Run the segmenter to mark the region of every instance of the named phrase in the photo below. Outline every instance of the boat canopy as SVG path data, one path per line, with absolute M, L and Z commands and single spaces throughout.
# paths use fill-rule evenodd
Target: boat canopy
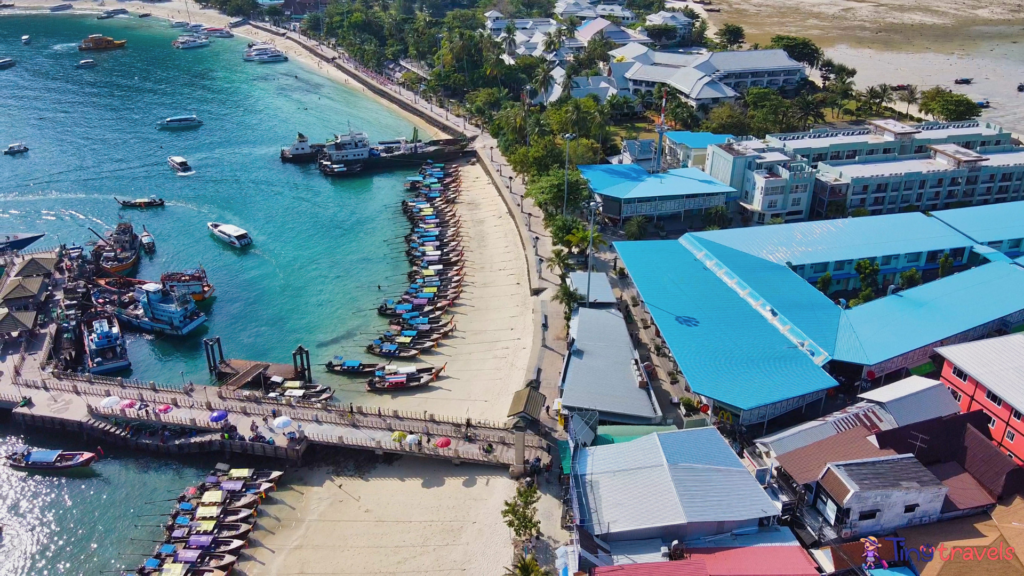
M 176 563 L 165 565 L 160 572 L 160 576 L 185 576 L 188 566 L 184 564 Z
M 361 361 L 351 360 L 349 361 L 344 361 L 342 365 L 346 367 L 357 367 L 361 366 Z
M 409 313 L 405 313 L 400 316 L 404 319 L 413 319 L 419 316 L 421 314 L 418 312 L 407 312 Z
M 204 548 L 213 543 L 214 537 L 213 535 L 194 535 L 189 538 L 187 542 L 187 546 L 191 547 Z
M 412 305 L 410 304 L 403 304 L 395 306 L 395 310 L 397 311 L 401 311 L 405 310 L 407 311 L 412 309 Z
M 160 559 L 154 558 L 148 558 L 144 563 L 144 567 L 150 569 L 156 569 L 160 567 L 161 563 Z M 172 546 L 172 549 L 177 549 Z
M 171 538 L 176 539 L 184 538 L 188 532 L 186 529 L 175 529 L 171 534 Z
M 393 375 L 391 376 L 387 376 L 385 380 L 389 383 L 400 383 L 408 381 L 406 375 Z
M 420 293 L 416 294 L 416 298 L 419 299 L 428 300 L 434 297 L 436 295 L 432 293 L 422 292 L 424 293 Z
M 194 509 L 194 505 L 189 502 L 180 502 L 178 508 L 182 511 L 190 511 Z
M 403 374 L 411 374 L 416 373 L 417 369 L 414 365 L 409 367 L 403 367 L 398 369 L 396 373 Z
M 410 319 L 409 324 L 417 325 L 422 324 L 428 324 L 429 320 L 425 318 L 416 318 L 411 320 Z
M 212 490 L 205 493 L 202 498 L 201 501 L 202 504 L 217 504 L 223 501 L 225 496 L 224 492 L 219 490 L 215 491 Z
M 407 181 L 414 182 L 420 182 L 424 180 L 423 176 L 414 176 L 412 177 L 407 177 Z
M 248 478 L 253 475 L 255 469 L 231 469 L 228 474 L 228 479 L 241 479 Z
M 424 305 L 428 304 L 428 300 L 426 299 L 422 299 L 418 298 L 413 300 L 413 304 L 418 305 Z
M 298 381 L 286 381 L 282 386 L 282 388 L 289 389 L 298 389 L 302 387 L 302 383 Z
M 411 337 L 400 337 L 395 339 L 397 343 L 406 344 L 411 343 L 412 339 Z
M 158 553 L 163 554 L 175 554 L 177 551 L 177 546 L 173 544 L 165 544 L 159 547 Z
M 197 531 L 204 532 L 210 532 L 216 529 L 217 522 L 213 520 L 203 520 L 205 521 L 196 522 L 192 524 L 193 529 Z
M 395 344 L 386 344 L 382 346 L 383 351 L 384 350 L 391 351 L 397 350 L 398 346 Z
M 187 518 L 182 516 L 177 517 L 174 521 L 175 525 L 184 526 L 188 526 L 190 522 L 191 521 Z
M 242 490 L 244 486 L 244 482 L 241 480 L 233 480 L 229 481 L 221 482 L 221 489 L 227 491 L 238 491 Z
M 199 558 L 203 551 L 192 549 L 185 549 L 175 553 L 174 558 L 175 562 L 187 564 L 195 563 Z
M 58 450 L 45 450 L 43 451 L 35 451 L 29 452 L 25 458 L 26 463 L 51 463 L 55 462 L 62 452 Z
M 199 518 L 217 518 L 220 514 L 221 508 L 218 506 L 203 506 L 198 509 L 196 517 Z
M 417 335 L 417 331 L 412 330 L 408 330 L 406 331 L 402 331 L 401 334 L 403 336 L 407 336 L 411 337 Z

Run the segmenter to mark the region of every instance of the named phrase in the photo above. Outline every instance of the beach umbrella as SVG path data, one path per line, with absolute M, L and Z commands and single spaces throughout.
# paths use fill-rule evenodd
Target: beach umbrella
M 451 446 L 451 439 L 446 437 L 442 437 L 436 441 L 435 446 L 439 448 L 446 448 Z
M 120 397 L 114 396 L 109 397 L 105 398 L 100 402 L 100 406 L 106 408 L 113 408 L 119 405 L 121 401 Z
M 415 434 L 411 434 L 410 436 L 409 434 L 405 440 L 406 444 L 414 445 L 418 443 L 419 441 L 419 436 Z
M 214 423 L 222 422 L 228 418 L 228 413 L 223 410 L 216 410 L 210 415 L 209 420 Z
M 407 433 L 400 431 L 395 431 L 391 437 L 392 441 L 397 442 L 401 442 L 407 438 Z
M 128 399 L 120 402 L 118 407 L 122 409 L 130 409 L 135 408 L 138 404 L 137 400 Z
M 273 422 L 273 426 L 276 428 L 286 428 L 291 427 L 293 423 L 292 419 L 286 416 L 281 416 L 276 418 Z
M 165 414 L 169 413 L 173 410 L 172 406 L 168 404 L 165 404 L 160 406 L 155 411 L 160 414 Z

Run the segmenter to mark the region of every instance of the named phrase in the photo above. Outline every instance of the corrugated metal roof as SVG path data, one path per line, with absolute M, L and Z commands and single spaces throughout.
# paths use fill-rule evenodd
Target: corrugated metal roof
M 817 565 L 800 545 L 792 546 L 761 547 L 755 548 L 701 548 L 688 550 L 691 559 L 702 559 L 707 564 L 709 576 L 819 576 Z
M 937 352 L 1018 410 L 1024 410 L 1024 332 L 995 338 L 937 348 Z
M 942 487 L 942 483 L 911 454 L 881 457 L 844 462 L 834 462 L 829 464 L 829 470 L 837 473 L 848 487 L 857 491 L 902 490 L 918 490 L 924 488 Z
M 600 272 L 590 272 L 590 302 L 600 304 L 614 304 L 616 301 L 608 276 L 604 273 Z M 587 292 L 587 281 L 588 273 L 584 271 L 582 272 L 570 272 L 568 276 L 570 286 L 586 298 Z
M 1024 268 L 1015 264 L 993 262 L 883 298 L 878 299 L 845 311 L 849 324 L 841 323 L 840 329 L 846 333 L 838 338 L 833 358 L 866 365 L 873 365 L 966 331 L 1024 309 Z M 852 351 L 842 342 L 855 340 L 860 344 L 860 351 Z
M 736 292 L 710 271 L 688 250 L 676 241 L 616 242 L 615 247 L 692 389 L 696 392 L 743 409 L 749 409 L 834 387 L 835 383 L 807 354 L 799 349 Z
M 586 165 L 577 167 L 595 194 L 622 199 L 634 199 L 664 197 L 678 197 L 701 194 L 735 194 L 736 190 L 696 168 L 683 168 L 671 170 L 660 174 L 650 174 L 640 166 L 633 164 L 621 165 Z
M 959 406 L 947 389 L 941 382 L 914 375 L 893 383 L 859 395 L 861 398 L 882 404 L 894 419 L 899 427 L 934 418 L 959 413 Z
M 946 249 L 972 246 L 975 242 L 947 226 L 943 222 L 920 213 L 904 213 L 860 218 L 851 218 L 788 224 L 779 226 L 758 226 L 706 232 L 697 232 L 693 235 L 781 264 L 791 263 L 795 265 L 858 259 L 868 257 Z
M 981 486 L 977 480 L 956 462 L 946 462 L 931 465 L 926 468 L 949 489 L 941 509 L 942 513 L 985 507 L 996 503 L 996 499 Z
M 592 571 L 595 576 L 603 575 L 612 576 L 711 576 L 703 559 L 692 559 L 672 561 L 663 561 L 638 564 L 631 564 L 597 567 Z
M 631 441 L 649 434 L 659 432 L 673 431 L 678 429 L 674 426 L 650 425 L 605 425 L 598 426 L 596 438 L 593 443 L 594 446 L 613 444 Z
M 955 209 L 935 211 L 931 213 L 933 217 L 947 224 L 956 230 L 979 243 L 1024 238 L 1024 202 L 1019 201 L 996 204 L 973 206 Z
M 779 465 L 799 484 L 807 484 L 818 480 L 829 463 L 896 455 L 896 451 L 880 449 L 867 439 L 872 432 L 863 425 L 797 449 L 777 457 Z
M 591 447 L 582 451 L 578 463 L 578 471 L 585 481 L 584 500 L 596 533 L 602 534 L 608 526 L 616 532 L 649 527 L 668 526 L 689 523 L 746 520 L 776 515 L 778 511 L 770 499 L 715 428 L 710 427 L 653 434 L 626 443 Z M 642 485 L 645 497 L 637 498 L 637 490 Z
M 562 404 L 567 408 L 593 409 L 601 412 L 603 418 L 614 419 L 613 414 L 654 419 L 658 414 L 647 391 L 639 386 L 633 370 L 633 346 L 621 314 L 615 309 L 579 308 L 574 314 L 570 329 L 575 340 L 566 369 L 562 395 Z
M 730 134 L 718 134 L 707 132 L 673 131 L 669 131 L 665 133 L 665 137 L 675 143 L 684 145 L 692 149 L 704 149 L 713 144 L 720 144 L 736 137 Z

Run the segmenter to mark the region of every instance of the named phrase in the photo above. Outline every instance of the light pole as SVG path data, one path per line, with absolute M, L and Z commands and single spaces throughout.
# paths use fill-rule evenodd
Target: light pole
M 568 173 L 569 151 L 569 142 L 574 139 L 577 135 L 570 133 L 562 135 L 565 142 L 565 187 L 562 212 L 563 217 L 565 215 L 567 206 L 568 186 Z
M 592 266 L 593 239 L 594 231 L 594 221 L 596 213 L 601 207 L 601 203 L 597 201 L 590 201 L 588 204 L 588 208 L 590 215 L 590 230 L 589 237 L 588 258 L 587 262 L 588 266 L 586 301 L 586 306 L 589 308 L 591 304 L 590 291 L 591 284 Z

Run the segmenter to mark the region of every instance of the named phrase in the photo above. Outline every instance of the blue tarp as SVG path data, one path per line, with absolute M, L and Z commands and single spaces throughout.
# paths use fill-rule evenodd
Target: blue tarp
M 58 450 L 46 450 L 42 451 L 32 451 L 24 460 L 29 463 L 45 463 L 54 462 L 62 452 Z

